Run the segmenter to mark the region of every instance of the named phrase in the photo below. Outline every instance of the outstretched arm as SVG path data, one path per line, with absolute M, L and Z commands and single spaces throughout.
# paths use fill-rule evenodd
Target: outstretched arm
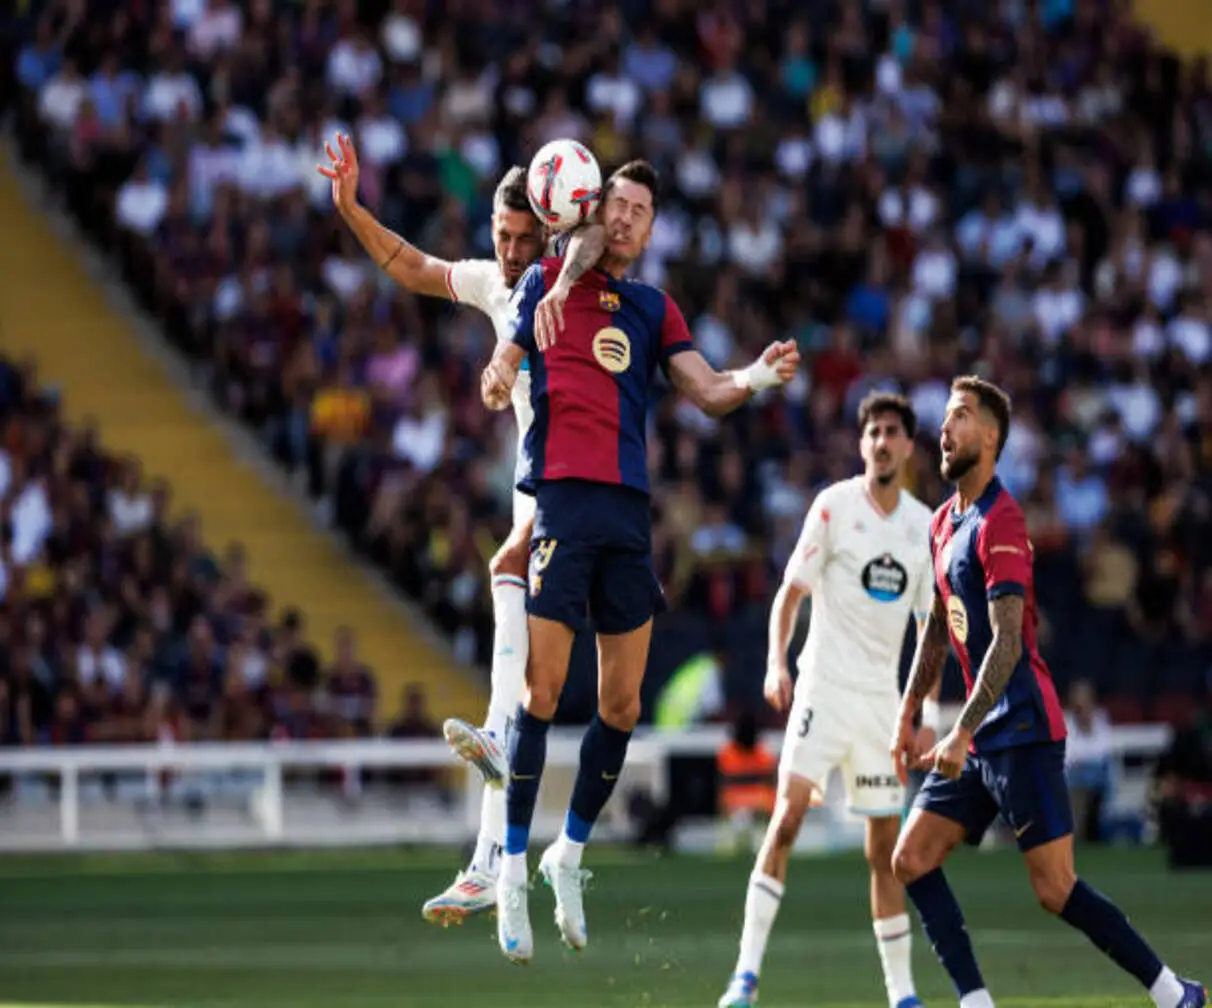
M 726 415 L 743 405 L 756 391 L 784 384 L 792 378 L 801 358 L 793 341 L 773 342 L 758 360 L 744 370 L 716 372 L 700 353 L 692 349 L 682 351 L 669 358 L 668 369 L 674 386 L 707 414 L 714 417 Z
M 331 164 L 318 166 L 318 172 L 331 180 L 333 201 L 341 216 L 368 255 L 399 285 L 417 294 L 449 299 L 452 295 L 447 282 L 448 262 L 426 254 L 377 221 L 375 217 L 357 202 L 359 171 L 356 151 L 349 137 L 341 134 L 337 137 L 338 151 L 334 151 L 330 143 L 324 147 Z
M 450 263 L 421 251 L 406 240 L 383 225 L 365 207 L 355 204 L 351 209 L 341 209 L 341 216 L 369 256 L 400 286 L 416 294 L 451 299 L 451 293 L 447 280 Z
M 957 722 L 959 728 L 970 735 L 974 734 L 1003 693 L 1022 654 L 1023 645 L 1022 636 L 1024 597 L 1016 594 L 1005 594 L 991 600 L 988 605 L 992 639 L 968 700 Z

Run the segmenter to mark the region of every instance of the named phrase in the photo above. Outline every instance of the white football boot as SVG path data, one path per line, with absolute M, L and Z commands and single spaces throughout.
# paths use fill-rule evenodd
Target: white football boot
M 497 902 L 496 883 L 494 876 L 481 871 L 467 870 L 459 873 L 454 881 L 445 891 L 429 900 L 423 906 L 422 915 L 428 922 L 447 927 L 453 924 L 460 925 L 469 917 L 494 908 Z
M 518 965 L 527 965 L 533 957 L 533 934 L 529 918 L 528 900 L 529 884 L 525 882 L 511 884 L 499 879 L 497 889 L 497 925 L 499 946 L 506 958 Z
M 443 734 L 449 746 L 460 758 L 476 767 L 483 777 L 485 784 L 498 789 L 503 787 L 508 777 L 508 756 L 502 741 L 492 733 L 455 718 L 450 718 L 443 723 Z
M 587 931 L 583 900 L 584 886 L 593 875 L 583 868 L 567 866 L 559 862 L 556 844 L 545 850 L 538 869 L 544 880 L 554 893 L 556 905 L 555 912 L 555 921 L 564 942 L 571 950 L 578 951 L 584 949 L 587 943 Z

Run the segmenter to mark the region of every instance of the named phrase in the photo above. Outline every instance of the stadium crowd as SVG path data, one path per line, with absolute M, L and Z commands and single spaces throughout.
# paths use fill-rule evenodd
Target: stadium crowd
M 724 423 L 708 420 L 670 394 L 653 406 L 651 437 L 660 568 L 672 606 L 654 652 L 654 680 L 703 650 L 723 655 L 732 699 L 753 700 L 761 684 L 764 608 L 816 487 L 856 471 L 855 405 L 870 388 L 904 389 L 922 418 L 914 486 L 930 505 L 943 499 L 934 441 L 951 375 L 972 371 L 999 380 L 1015 397 L 1014 427 L 1000 473 L 1025 506 L 1035 546 L 1046 651 L 1060 680 L 1090 679 L 1120 715 L 1207 690 L 1212 656 L 1212 334 L 1206 290 L 1212 289 L 1212 87 L 1205 64 L 1179 65 L 1130 20 L 1126 0 L 870 0 L 864 3 L 638 1 L 607 7 L 536 4 L 186 0 L 160 4 L 64 1 L 30 23 L 16 62 L 23 156 L 45 169 L 84 228 L 119 260 L 129 282 L 198 364 L 221 404 L 258 430 L 330 518 L 429 610 L 465 657 L 486 663 L 491 638 L 485 561 L 506 530 L 514 448 L 512 422 L 480 407 L 475 379 L 493 338 L 484 318 L 392 289 L 331 212 L 328 182 L 314 172 L 324 140 L 347 129 L 361 151 L 364 202 L 388 225 L 443 258 L 490 257 L 490 194 L 500 173 L 555 136 L 582 138 L 606 166 L 643 155 L 663 173 L 662 212 L 639 273 L 674 294 L 713 365 L 746 359 L 776 335 L 797 338 L 810 363 L 786 397 L 760 401 Z
M 268 597 L 247 579 L 242 546 L 232 542 L 219 557 L 206 550 L 196 515 L 169 516 L 172 488 L 161 480 L 145 480 L 138 459 L 117 457 L 103 451 L 95 425 L 66 426 L 56 392 L 39 387 L 35 364 L 0 359 L 0 745 L 187 740 L 342 737 L 369 733 L 375 697 L 372 674 L 357 661 L 355 641 L 345 632 L 336 643 L 332 668 L 322 668 L 299 611 L 287 608 L 273 621 Z

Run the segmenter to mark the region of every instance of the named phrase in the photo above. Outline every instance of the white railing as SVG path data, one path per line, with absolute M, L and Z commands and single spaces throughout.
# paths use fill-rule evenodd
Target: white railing
M 159 847 L 217 847 L 356 845 L 395 843 L 459 844 L 472 838 L 479 820 L 481 786 L 476 775 L 465 772 L 441 740 L 386 740 L 233 744 L 212 743 L 12 749 L 0 750 L 0 774 L 13 778 L 13 790 L 0 803 L 0 851 L 64 849 L 145 849 Z M 657 803 L 668 800 L 668 759 L 675 755 L 710 757 L 728 737 L 725 727 L 711 726 L 678 733 L 638 732 L 631 745 L 626 767 L 598 834 L 621 839 L 629 833 L 626 796 L 637 788 L 646 788 Z M 536 842 L 557 835 L 579 757 L 580 729 L 555 729 L 549 738 L 548 761 L 535 822 Z M 1144 800 L 1144 773 L 1123 769 L 1127 757 L 1155 758 L 1170 738 L 1166 725 L 1117 726 L 1112 737 L 1118 772 L 1117 806 L 1134 807 Z M 835 786 L 805 841 L 807 846 L 849 846 L 862 834 L 841 806 L 841 788 Z M 377 780 L 373 771 L 430 771 L 440 782 L 417 786 L 397 786 Z M 763 740 L 777 753 L 782 733 L 768 733 Z M 316 777 L 326 772 L 346 782 L 318 785 Z M 370 771 L 371 783 L 361 787 L 362 771 Z

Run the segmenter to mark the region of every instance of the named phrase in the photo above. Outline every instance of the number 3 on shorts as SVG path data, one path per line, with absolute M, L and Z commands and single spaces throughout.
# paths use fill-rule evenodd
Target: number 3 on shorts
M 812 709 L 808 708 L 804 713 L 797 731 L 797 737 L 801 739 L 806 737 L 810 729 L 814 714 Z

